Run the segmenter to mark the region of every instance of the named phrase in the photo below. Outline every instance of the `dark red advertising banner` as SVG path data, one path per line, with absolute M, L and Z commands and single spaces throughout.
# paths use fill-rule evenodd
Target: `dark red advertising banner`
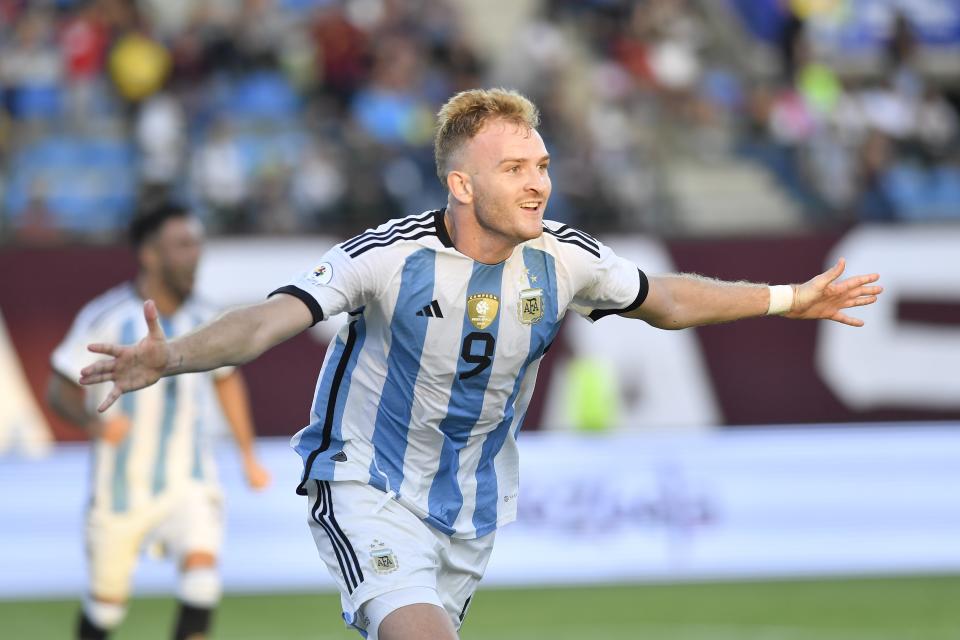
M 725 426 L 960 418 L 960 394 L 923 364 L 957 349 L 960 333 L 960 275 L 933 288 L 889 286 L 884 303 L 893 309 L 890 322 L 870 320 L 886 329 L 870 334 L 873 346 L 857 346 L 849 341 L 858 334 L 832 334 L 819 323 L 763 318 L 696 329 L 695 342 L 718 412 L 716 422 Z M 129 250 L 117 247 L 75 247 L 51 249 L 7 249 L 0 252 L 0 308 L 18 363 L 57 440 L 82 439 L 83 434 L 53 415 L 42 400 L 50 372 L 49 357 L 79 309 L 91 298 L 134 274 L 135 266 Z M 908 279 L 943 272 L 942 260 L 928 254 L 922 238 L 912 242 L 907 234 L 885 233 L 878 236 L 825 234 L 776 238 L 654 242 L 663 249 L 674 270 L 699 273 L 725 279 L 778 283 L 801 282 L 822 271 L 838 245 L 864 258 L 857 265 L 869 263 L 885 275 L 912 270 Z M 277 347 L 243 368 L 249 385 L 258 432 L 264 435 L 291 435 L 305 424 L 324 347 L 307 333 Z M 542 367 L 537 391 L 526 420 L 526 428 L 542 427 L 554 377 L 572 353 L 569 326 L 565 327 Z M 896 256 L 904 242 L 913 246 L 913 258 Z M 254 241 L 245 259 L 256 261 L 259 255 Z M 960 230 L 953 228 L 951 233 L 960 256 Z M 636 325 L 636 332 L 656 331 L 644 325 Z M 960 261 L 955 258 L 952 273 L 960 273 Z M 604 331 L 604 320 L 588 331 Z M 916 377 L 931 376 L 929 385 Z

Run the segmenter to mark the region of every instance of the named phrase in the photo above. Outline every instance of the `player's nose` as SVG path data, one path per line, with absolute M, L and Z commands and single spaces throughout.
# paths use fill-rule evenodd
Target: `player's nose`
M 532 172 L 528 172 L 525 187 L 526 190 L 539 194 L 543 194 L 549 187 L 549 177 L 539 171 L 536 170 Z

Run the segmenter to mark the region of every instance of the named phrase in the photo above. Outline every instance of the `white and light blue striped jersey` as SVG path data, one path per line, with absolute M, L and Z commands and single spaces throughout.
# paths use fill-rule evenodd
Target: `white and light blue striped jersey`
M 192 481 L 216 482 L 216 472 L 202 432 L 202 423 L 209 418 L 213 397 L 212 378 L 229 374 L 233 369 L 225 368 L 212 373 L 192 374 L 161 378 L 156 384 L 135 392 L 124 394 L 108 411 L 107 417 L 120 412 L 131 417 L 132 427 L 126 438 L 115 446 L 101 440 L 94 441 L 91 489 L 94 508 L 118 512 L 133 510 Z M 52 369 L 71 380 L 78 381 L 82 368 L 104 356 L 88 352 L 87 345 L 93 342 L 132 344 L 143 338 L 147 332 L 143 314 L 143 302 L 132 284 L 127 283 L 116 287 L 89 302 L 77 315 L 67 335 L 51 356 Z M 185 334 L 216 315 L 215 308 L 192 299 L 184 303 L 174 315 L 159 318 L 167 337 Z M 110 384 L 104 383 L 87 388 L 88 409 L 92 412 L 109 392 Z
M 542 236 L 517 246 L 507 261 L 493 265 L 481 264 L 455 250 L 445 229 L 442 209 L 391 221 L 332 248 L 315 268 L 274 292 L 297 296 L 311 309 L 315 322 L 346 310 L 351 318 L 331 343 L 320 373 L 308 425 L 292 438 L 292 445 L 305 461 L 304 479 L 362 481 L 397 495 L 400 502 L 437 529 L 459 538 L 480 537 L 515 518 L 519 479 L 516 439 L 530 399 L 540 361 L 552 342 L 568 307 L 591 319 L 639 307 L 647 293 L 647 278 L 638 268 L 583 232 L 546 220 Z

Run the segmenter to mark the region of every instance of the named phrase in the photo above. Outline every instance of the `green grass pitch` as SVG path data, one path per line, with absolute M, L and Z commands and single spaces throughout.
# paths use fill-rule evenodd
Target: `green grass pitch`
M 602 638 L 668 640 L 952 640 L 960 638 L 960 576 L 806 581 L 709 583 L 534 589 L 480 589 L 462 631 L 462 640 L 574 640 Z M 221 640 L 357 640 L 360 636 L 338 623 L 338 596 L 326 593 L 315 595 L 308 594 L 228 596 L 216 616 L 214 638 Z M 0 601 L 0 637 L 23 639 L 70 638 L 78 604 L 73 601 Z M 121 630 L 113 636 L 117 640 L 166 640 L 170 631 L 175 604 L 170 598 L 143 598 L 135 600 Z

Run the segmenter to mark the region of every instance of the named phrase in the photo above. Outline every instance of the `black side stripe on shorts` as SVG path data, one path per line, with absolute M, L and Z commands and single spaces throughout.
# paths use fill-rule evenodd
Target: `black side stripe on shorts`
M 462 623 L 466 614 L 469 605 L 472 598 L 472 595 L 467 598 L 459 615 L 459 621 Z
M 356 571 L 358 581 L 357 584 L 363 582 L 364 578 L 358 558 L 349 540 L 341 528 L 334 515 L 332 499 L 332 493 L 329 482 L 322 482 L 322 488 L 325 490 L 327 498 L 326 506 L 329 513 L 329 521 L 344 542 L 349 553 Z
M 328 525 L 323 521 L 318 518 L 317 513 L 324 499 L 324 495 L 319 487 L 320 481 L 315 481 L 317 484 L 317 498 L 311 513 L 313 519 L 327 534 L 331 541 L 332 547 L 343 577 L 349 592 L 352 593 L 354 587 L 347 576 L 346 566 L 344 563 L 345 551 L 339 546 Z
M 348 334 L 344 349 L 336 368 L 327 403 L 321 442 L 319 447 L 310 453 L 305 464 L 302 479 L 296 490 L 297 495 L 307 495 L 305 484 L 308 479 L 313 464 L 317 456 L 329 448 L 331 442 L 333 422 L 338 395 L 347 366 L 356 342 L 356 320 L 348 325 Z
M 330 540 L 348 590 L 350 594 L 365 580 L 356 554 L 350 542 L 343 532 L 336 520 L 333 512 L 332 495 L 328 482 L 316 480 L 317 500 L 312 511 L 312 516 L 314 520 L 327 534 Z

